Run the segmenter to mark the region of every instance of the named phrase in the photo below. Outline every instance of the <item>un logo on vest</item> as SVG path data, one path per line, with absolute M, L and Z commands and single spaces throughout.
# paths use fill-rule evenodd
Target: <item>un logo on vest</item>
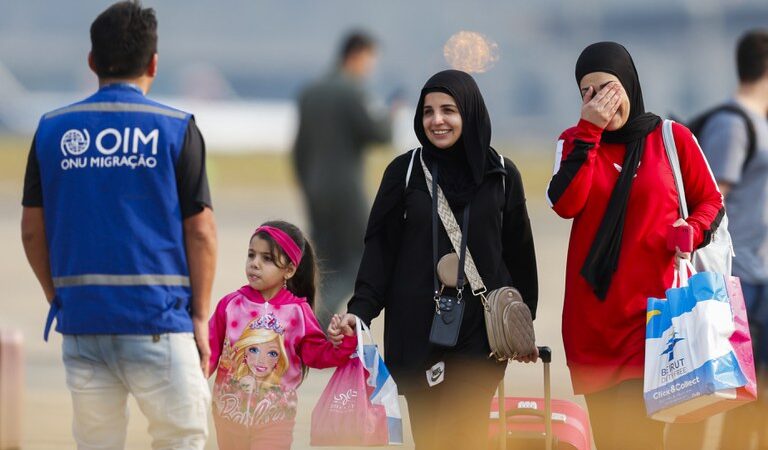
M 82 132 L 76 129 L 67 130 L 62 137 L 60 144 L 63 155 L 68 157 L 68 153 L 75 156 L 81 155 L 88 149 L 90 142 L 90 136 L 87 130 L 83 128 Z

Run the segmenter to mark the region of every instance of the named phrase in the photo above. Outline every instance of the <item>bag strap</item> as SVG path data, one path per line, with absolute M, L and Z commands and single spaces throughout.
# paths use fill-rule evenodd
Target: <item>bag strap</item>
M 433 257 L 433 274 L 434 296 L 435 301 L 439 311 L 439 301 L 440 285 L 437 274 L 438 252 L 438 232 L 437 217 L 439 213 L 438 210 L 438 201 L 436 196 L 431 196 L 432 212 L 432 221 L 431 219 L 432 231 Z M 434 192 L 439 187 L 437 181 L 438 173 L 438 169 L 435 164 L 433 167 L 433 176 L 431 181 L 430 192 Z
M 662 128 L 662 134 L 664 146 L 673 174 L 678 196 L 679 204 L 679 211 L 680 215 L 683 219 L 687 219 L 689 214 L 686 200 L 685 193 L 676 144 L 675 142 L 672 128 L 673 120 L 666 119 L 663 123 Z
M 407 189 L 411 175 L 414 161 L 416 153 L 421 149 L 419 148 L 415 149 L 411 149 L 411 156 L 409 164 L 407 170 L 405 180 L 405 187 L 403 188 Z
M 364 358 L 364 346 L 365 336 L 367 336 L 369 341 L 375 345 L 375 341 L 369 328 L 358 316 L 355 316 L 355 325 L 357 340 L 357 345 L 356 354 L 363 362 Z M 351 358 L 355 356 L 354 352 L 350 357 Z
M 420 154 L 420 160 L 430 194 L 433 198 L 437 197 L 437 206 L 438 214 L 455 251 L 460 254 L 461 250 L 462 232 L 452 212 L 445 196 L 440 186 L 434 183 L 432 176 L 425 163 L 423 158 Z M 472 289 L 473 295 L 483 295 L 487 290 L 479 274 L 469 248 L 466 248 L 466 254 L 465 273 Z M 436 185 L 436 194 L 433 190 L 433 184 Z
M 506 176 L 503 176 L 502 179 L 503 191 L 505 199 L 506 199 Z M 500 154 L 499 153 L 500 164 L 501 162 L 501 167 L 506 170 L 504 156 Z
M 698 137 L 702 137 L 702 132 L 711 118 L 724 112 L 734 114 L 741 118 L 745 127 L 748 141 L 746 151 L 746 155 L 741 170 L 742 175 L 746 171 L 749 163 L 753 158 L 755 154 L 757 145 L 756 140 L 756 133 L 752 119 L 747 111 L 738 103 L 729 103 L 721 104 L 710 109 L 695 118 L 691 123 L 689 129 Z
M 438 215 L 439 217 L 438 198 L 432 195 L 432 227 L 433 259 L 434 291 L 434 298 L 438 312 L 439 310 L 439 298 L 441 287 L 437 274 L 438 256 Z M 459 263 L 457 269 L 457 277 L 456 288 L 458 292 L 457 298 L 460 303 L 463 295 L 465 276 L 464 270 L 467 245 L 467 240 L 469 221 L 469 212 L 470 204 L 467 204 L 464 209 L 463 218 L 463 235 L 462 233 L 459 255 Z M 433 164 L 431 186 L 430 192 L 433 192 L 440 189 L 438 183 L 438 168 L 437 163 Z

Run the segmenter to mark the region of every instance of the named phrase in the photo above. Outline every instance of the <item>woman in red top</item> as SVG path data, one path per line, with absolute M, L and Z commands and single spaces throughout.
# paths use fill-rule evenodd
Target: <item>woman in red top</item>
M 671 224 L 686 224 L 678 215 L 678 201 L 672 171 L 663 146 L 661 118 L 645 111 L 636 69 L 630 55 L 624 47 L 611 41 L 589 45 L 578 58 L 575 72 L 582 98 L 581 117 L 577 125 L 563 132 L 558 140 L 554 174 L 547 191 L 548 200 L 556 213 L 565 218 L 573 218 L 567 262 L 563 324 L 563 339 L 575 393 L 585 395 L 598 449 L 653 449 L 662 447 L 664 424 L 647 419 L 643 399 L 643 377 L 646 304 L 648 296 L 663 297 L 672 280 L 676 254 L 666 248 L 667 227 Z M 708 244 L 724 213 L 722 198 L 703 155 L 690 131 L 676 123 L 673 127 L 690 214 L 686 223 L 693 228 L 694 248 Z

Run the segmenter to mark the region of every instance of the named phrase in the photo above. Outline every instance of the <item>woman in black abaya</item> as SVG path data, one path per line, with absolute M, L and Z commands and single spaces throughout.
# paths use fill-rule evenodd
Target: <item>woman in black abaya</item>
M 465 309 L 456 346 L 446 347 L 431 344 L 429 338 L 435 307 L 433 296 L 434 274 L 431 201 L 420 158 L 431 171 L 439 171 L 438 181 L 459 224 L 463 223 L 463 211 L 471 205 L 468 224 L 468 245 L 488 291 L 510 285 L 516 287 L 535 317 L 538 293 L 534 247 L 520 174 L 512 162 L 504 159 L 490 146 L 491 124 L 482 96 L 473 78 L 464 72 L 449 69 L 431 77 L 422 89 L 413 125 L 423 148 L 398 156 L 386 170 L 370 215 L 365 241 L 365 249 L 353 296 L 342 321 L 343 327 L 353 327 L 357 317 L 368 323 L 386 308 L 384 339 L 386 362 L 408 404 L 417 450 L 485 448 L 487 444 L 489 407 L 495 388 L 503 376 L 506 364 L 490 359 L 481 299 L 464 290 Z M 438 258 L 453 251 L 443 226 L 438 224 Z M 535 360 L 536 355 L 527 355 L 519 360 Z

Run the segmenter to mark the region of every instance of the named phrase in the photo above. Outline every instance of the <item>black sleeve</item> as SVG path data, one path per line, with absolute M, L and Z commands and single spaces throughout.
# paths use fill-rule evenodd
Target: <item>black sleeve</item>
M 175 167 L 178 192 L 182 216 L 185 219 L 200 213 L 206 207 L 212 207 L 211 199 L 206 169 L 205 152 L 205 144 L 202 136 L 195 123 L 194 118 L 189 121 L 185 134 L 182 148 Z
M 35 149 L 35 137 L 33 139 L 28 157 L 24 181 L 22 204 L 25 207 L 43 207 L 43 201 L 40 170 Z
M 527 208 L 522 180 L 519 172 L 513 163 L 505 158 L 505 163 L 508 173 L 506 180 L 506 205 L 503 218 L 502 255 L 505 263 L 512 278 L 512 284 L 519 290 L 524 301 L 529 307 L 535 319 L 538 301 L 538 280 L 534 242 Z
M 385 172 L 370 214 L 365 240 L 365 246 L 356 281 L 354 294 L 347 306 L 348 312 L 359 317 L 367 324 L 380 313 L 385 306 L 385 294 L 390 285 L 401 242 L 404 223 L 404 196 L 406 167 L 403 163 L 409 161 L 401 156 L 391 163 Z M 406 159 L 410 157 L 410 153 L 405 155 Z

